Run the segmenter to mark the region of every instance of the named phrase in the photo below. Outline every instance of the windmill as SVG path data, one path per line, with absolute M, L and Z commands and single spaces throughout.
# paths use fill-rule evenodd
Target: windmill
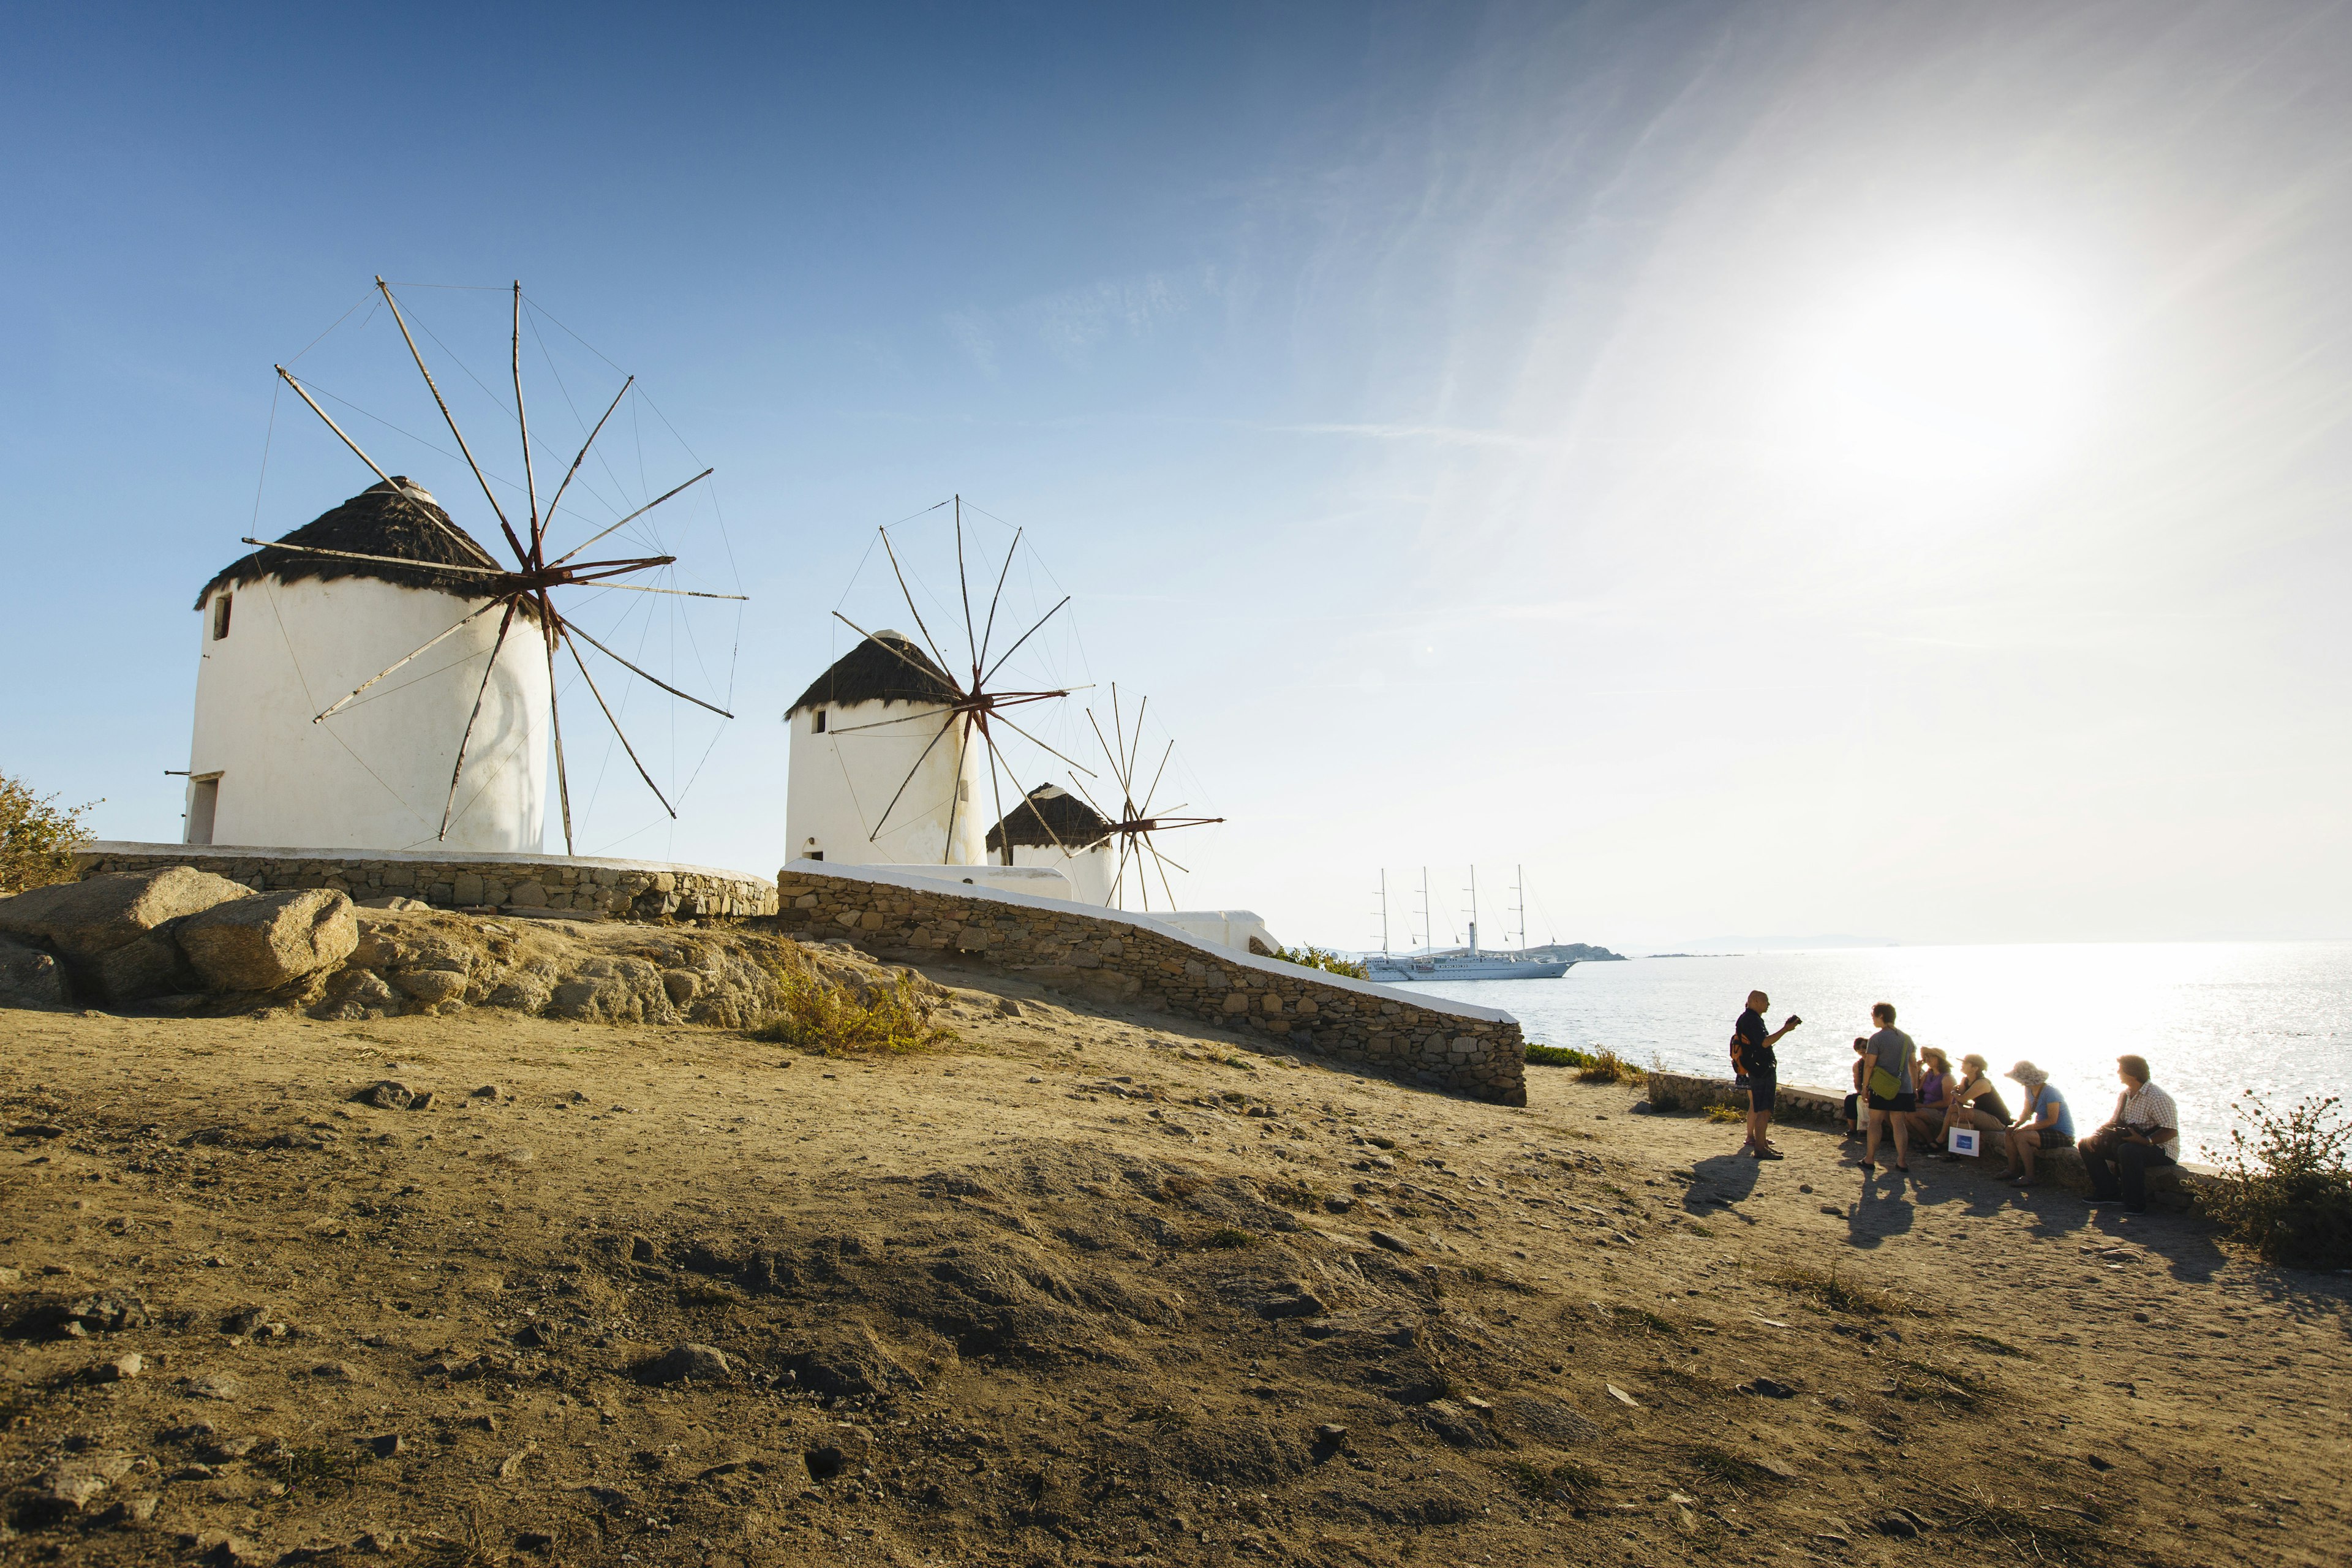
M 1167 869 L 1190 870 L 1163 854 L 1153 841 L 1154 834 L 1223 822 L 1224 818 L 1181 815 L 1188 802 L 1155 808 L 1154 803 L 1173 752 L 1174 741 L 1170 739 L 1147 785 L 1138 791 L 1138 760 L 1150 696 L 1141 699 L 1131 734 L 1125 726 L 1115 682 L 1110 687 L 1114 723 L 1109 736 L 1106 737 L 1091 707 L 1086 711 L 1120 795 L 1116 814 L 1087 796 L 1089 805 L 1108 820 L 1108 832 L 1120 845 L 1111 880 L 1111 900 L 1124 909 L 1124 882 L 1131 864 L 1144 909 L 1149 911 L 1149 869 L 1157 868 L 1170 912 L 1177 908 Z M 1073 775 L 1072 783 L 1086 795 L 1085 786 Z
M 513 284 L 510 357 L 516 428 L 522 452 L 526 510 L 520 532 L 500 502 L 425 359 L 394 291 L 380 276 L 374 282 L 448 431 L 489 505 L 515 563 L 507 567 L 454 523 L 421 488 L 387 473 L 321 406 L 310 386 L 281 364 L 276 374 L 381 482 L 366 495 L 382 498 L 377 508 L 404 511 L 432 547 L 406 556 L 332 548 L 297 540 L 242 540 L 257 548 L 256 563 L 283 557 L 296 561 L 371 563 L 378 575 L 389 568 L 413 573 L 423 561 L 446 592 L 450 573 L 467 585 L 462 597 L 481 602 L 454 623 L 417 644 L 315 714 L 310 722 L 323 726 L 392 676 L 497 611 L 499 616 L 488 659 L 458 741 L 435 837 L 447 839 L 475 737 L 508 638 L 519 616 L 534 626 L 545 657 L 549 721 L 553 744 L 567 855 L 573 852 L 572 814 L 556 679 L 559 648 L 568 655 L 638 774 L 672 820 L 677 813 L 640 757 L 591 671 L 582 643 L 657 689 L 727 720 L 730 711 L 658 678 L 604 643 L 558 610 L 554 590 L 583 587 L 702 599 L 742 600 L 745 596 L 621 580 L 673 564 L 677 557 L 665 554 L 581 560 L 582 552 L 710 476 L 705 468 L 564 552 L 551 557 L 550 534 L 558 510 L 604 426 L 635 383 L 630 375 L 588 435 L 542 510 L 540 501 L 520 370 L 523 300 L 520 281 Z M 229 622 L 226 604 L 216 608 L 217 637 L 226 636 Z
M 1003 823 L 1003 784 L 1012 783 L 1016 802 L 1030 797 L 999 742 L 999 726 L 1080 771 L 1088 771 L 1011 717 L 1006 710 L 1066 698 L 1072 688 L 1010 689 L 995 684 L 1009 660 L 1071 601 L 1063 596 L 1000 650 L 994 630 L 1024 531 L 1015 529 L 982 614 L 975 616 L 961 495 L 929 507 L 917 518 L 951 507 L 956 554 L 957 599 L 966 636 L 955 658 L 944 651 L 955 639 L 935 637 L 915 597 L 888 525 L 877 533 L 920 642 L 892 630 L 870 631 L 836 609 L 833 615 L 862 640 L 814 684 L 786 715 L 810 714 L 812 735 L 826 735 L 828 751 L 838 762 L 841 738 L 890 735 L 929 736 L 903 772 L 879 780 L 877 795 L 887 791 L 877 816 L 852 800 L 863 843 L 848 847 L 863 858 L 920 816 L 946 807 L 936 849 L 941 864 L 954 864 L 960 843 L 970 857 L 977 846 L 964 766 L 976 751 L 985 755 L 995 822 Z M 804 794 L 797 730 L 792 814 L 805 814 L 806 822 L 787 826 L 799 853 L 814 847 L 819 836 L 803 830 L 816 822 L 824 804 Z M 910 711 L 843 725 L 832 723 L 834 711 L 860 718 L 869 701 L 907 706 Z M 917 791 L 919 778 L 945 792 L 937 803 Z M 854 797 L 856 782 L 845 763 L 839 770 Z M 1005 864 L 1013 863 L 1012 845 L 1002 847 Z M 1054 825 L 1039 818 L 1049 837 Z

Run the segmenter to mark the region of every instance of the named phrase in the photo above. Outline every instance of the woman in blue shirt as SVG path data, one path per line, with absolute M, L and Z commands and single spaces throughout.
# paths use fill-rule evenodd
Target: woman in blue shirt
M 2048 1082 L 2049 1075 L 2029 1061 L 2021 1061 L 2006 1075 L 2022 1087 L 2028 1096 L 2018 1120 L 2004 1133 L 2004 1149 L 2009 1167 L 2000 1181 L 2029 1185 L 2033 1180 L 2036 1153 L 2041 1150 L 2071 1147 L 2075 1141 L 2071 1110 L 2061 1093 Z

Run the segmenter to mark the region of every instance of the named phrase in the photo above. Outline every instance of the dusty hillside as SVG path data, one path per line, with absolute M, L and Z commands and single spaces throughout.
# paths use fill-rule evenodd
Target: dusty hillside
M 961 1045 L 932 1055 L 854 1062 L 797 1057 L 719 1027 L 533 1020 L 489 1009 L 372 1020 L 0 1015 L 0 1250 L 6 1562 L 302 1561 L 330 1553 L 426 1563 L 1955 1562 L 2340 1563 L 2347 1352 L 2341 1279 L 2266 1273 L 2226 1262 L 2186 1219 L 2113 1218 L 1937 1168 L 1914 1188 L 1863 1184 L 1825 1134 L 1791 1131 L 1785 1164 L 1731 1160 L 1736 1130 L 1628 1112 L 1636 1093 L 1535 1072 L 1526 1110 L 1468 1104 L 1256 1055 L 1209 1030 L 1064 1005 L 973 972 L 940 969 Z

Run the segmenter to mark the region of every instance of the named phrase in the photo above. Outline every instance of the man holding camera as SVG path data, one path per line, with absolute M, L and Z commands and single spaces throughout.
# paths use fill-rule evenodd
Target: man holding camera
M 1769 1142 L 1768 1132 L 1777 1091 L 1777 1042 L 1802 1022 L 1791 1014 L 1780 1030 L 1769 1033 L 1764 1013 L 1769 1005 L 1769 995 L 1759 990 L 1749 993 L 1748 1005 L 1737 1022 L 1729 1047 L 1736 1079 L 1748 1093 L 1748 1140 L 1742 1152 L 1760 1160 L 1780 1160 L 1785 1156 Z

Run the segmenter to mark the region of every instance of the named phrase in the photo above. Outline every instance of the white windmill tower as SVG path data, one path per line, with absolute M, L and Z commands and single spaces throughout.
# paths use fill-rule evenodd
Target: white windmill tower
M 538 852 L 542 848 L 549 755 L 551 749 L 567 854 L 572 851 L 572 806 L 555 677 L 559 652 L 567 654 L 638 773 L 671 817 L 677 814 L 630 744 L 579 647 L 583 643 L 652 686 L 725 718 L 726 710 L 677 689 L 610 649 L 559 609 L 551 590 L 581 587 L 708 599 L 741 597 L 616 580 L 674 563 L 669 554 L 580 562 L 583 552 L 708 476 L 709 468 L 554 556 L 550 531 L 570 485 L 635 378 L 626 380 L 541 508 L 520 371 L 524 295 L 515 284 L 510 354 L 527 513 L 517 531 L 424 362 L 389 286 L 375 284 L 515 559 L 508 567 L 463 530 L 421 485 L 386 474 L 282 365 L 277 373 L 380 482 L 278 541 L 244 540 L 257 549 L 218 574 L 197 597 L 202 626 L 185 837 L 191 843 L 399 850 L 443 844 L 477 851 Z
M 1111 903 L 1117 879 L 1114 825 L 1083 799 L 1048 783 L 1029 792 L 1023 803 L 988 833 L 986 844 L 992 862 L 1004 865 L 1048 868 L 1068 878 L 1076 901 L 1107 907 Z
M 982 748 L 968 745 L 964 734 L 912 720 L 938 717 L 956 700 L 955 684 L 909 639 L 893 629 L 864 637 L 810 685 L 786 713 L 791 731 L 785 826 L 793 858 L 856 864 L 981 864 L 982 858 Z
M 993 684 L 1008 660 L 1067 604 L 1067 595 L 1000 651 L 993 630 L 1021 535 L 1015 530 L 982 619 L 976 619 L 964 563 L 961 497 L 927 510 L 954 505 L 958 588 L 967 636 L 961 658 L 950 660 L 931 633 L 908 587 L 887 528 L 877 531 L 921 643 L 898 631 L 869 632 L 835 610 L 835 616 L 861 638 L 803 692 L 784 716 L 791 730 L 785 828 L 793 857 L 858 864 L 980 866 L 988 862 L 987 823 L 1003 821 L 1003 784 L 1009 781 L 1016 805 L 1027 796 L 998 742 L 999 724 L 1063 761 L 1068 760 L 1009 717 L 1006 709 L 1066 697 L 1067 689 L 1008 690 Z M 951 663 L 969 676 L 949 673 Z
M 528 636 L 498 637 L 499 620 L 472 612 L 485 601 L 476 572 L 489 559 L 423 489 L 400 476 L 364 490 L 268 549 L 242 557 L 214 577 L 199 594 L 201 658 L 197 676 L 185 837 L 188 843 L 384 849 L 442 842 L 465 850 L 536 853 L 542 849 L 549 753 L 550 673 L 535 605 L 525 609 Z M 462 616 L 469 617 L 435 649 L 427 675 L 352 704 L 322 724 L 313 715 Z M 438 834 L 459 744 L 478 696 L 467 780 Z

